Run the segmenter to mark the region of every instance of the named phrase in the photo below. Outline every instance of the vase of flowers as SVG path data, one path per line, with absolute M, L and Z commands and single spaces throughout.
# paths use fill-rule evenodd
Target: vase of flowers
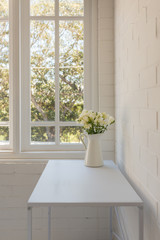
M 85 158 L 85 165 L 89 167 L 98 167 L 103 166 L 103 159 L 101 147 L 101 143 L 100 141 L 103 134 L 108 128 L 111 125 L 115 122 L 114 118 L 108 114 L 104 112 L 100 113 L 101 112 L 95 112 L 91 110 L 83 110 L 77 121 L 83 125 L 83 128 L 86 133 L 81 134 L 80 138 L 85 147 L 86 151 Z M 87 138 L 88 142 L 87 147 L 84 140 L 84 136 L 85 137 Z

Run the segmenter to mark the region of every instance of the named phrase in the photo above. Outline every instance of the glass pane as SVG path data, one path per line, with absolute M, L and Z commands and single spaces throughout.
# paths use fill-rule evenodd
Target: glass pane
M 31 67 L 54 67 L 55 63 L 55 25 L 53 21 L 31 21 L 31 27 L 30 25 L 31 31 L 31 37 L 30 41 L 31 43 Z
M 48 21 L 32 21 L 31 26 L 31 120 L 34 121 L 39 121 L 37 120 L 46 121 L 55 120 L 55 67 L 54 69 L 55 63 L 55 40 L 54 35 L 55 31 L 54 22 Z
M 60 21 L 60 45 L 59 49 L 60 55 L 60 67 L 75 66 L 81 66 L 83 65 L 84 57 L 84 26 L 83 21 Z
M 60 66 L 59 70 L 60 84 L 60 121 L 75 121 L 78 117 L 82 111 L 84 102 L 83 98 L 84 86 L 84 79 L 83 56 L 84 45 L 83 36 L 83 21 L 61 21 L 60 24 Z
M 63 143 L 80 143 L 80 134 L 83 132 L 82 127 L 78 127 L 74 126 L 76 127 L 61 127 L 60 130 L 60 142 Z
M 84 14 L 84 0 L 59 0 L 59 8 L 60 16 L 83 16 Z
M 8 0 L 0 0 L 0 17 L 4 17 L 8 16 L 9 8 Z
M 46 143 L 51 143 L 55 142 L 55 127 L 31 127 L 31 144 Z
M 84 102 L 83 95 L 83 88 L 84 90 L 83 83 L 83 68 L 62 68 L 64 69 L 60 69 L 60 75 L 62 75 L 61 79 L 60 80 L 60 120 L 63 121 L 74 121 L 78 118 L 81 113 L 83 109 Z
M 0 130 L 0 145 L 7 144 L 9 143 L 9 127 L 2 127 L 1 125 Z
M 8 69 L 0 69 L 0 121 L 9 121 L 9 73 Z
M 9 23 L 7 22 L 0 22 L 0 68 L 9 68 Z
M 55 15 L 55 0 L 30 0 L 30 12 L 31 16 L 51 16 Z
M 54 121 L 55 119 L 55 86 L 54 69 L 48 68 L 33 68 L 31 74 L 31 120 L 34 121 Z

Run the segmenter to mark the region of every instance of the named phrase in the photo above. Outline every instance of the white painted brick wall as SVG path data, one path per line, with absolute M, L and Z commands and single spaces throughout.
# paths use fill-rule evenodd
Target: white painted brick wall
M 19 163 L 9 162 L 8 164 L 0 161 L 0 240 L 27 240 L 27 201 L 46 164 L 44 163 Z M 70 208 L 52 208 L 52 215 L 52 239 L 57 240 L 107 240 L 109 235 L 108 224 L 108 217 L 109 213 L 107 208 Z M 113 0 L 98 0 L 98 52 L 99 72 L 98 76 L 99 82 L 99 93 L 100 111 L 105 111 L 114 116 L 114 33 L 113 28 L 114 24 L 113 17 Z M 42 240 L 47 239 L 47 208 L 35 208 L 33 211 L 33 240 Z M 102 144 L 104 156 L 105 159 L 114 159 L 114 127 L 104 135 Z
M 98 3 L 98 62 L 99 94 L 99 110 L 104 111 L 108 113 L 113 116 L 115 116 L 114 109 L 114 0 L 99 0 Z M 110 130 L 106 132 L 106 133 L 103 139 L 103 143 L 102 143 L 104 159 L 110 159 L 114 160 L 115 145 L 114 142 L 115 137 L 114 126 L 112 126 Z
M 144 240 L 160 240 L 160 20 L 160 0 L 115 0 L 115 77 L 116 127 L 116 158 L 119 165 L 122 170 L 126 175 L 142 198 L 144 199 Z M 137 224 L 138 212 L 134 209 L 129 210 L 125 209 L 121 214 L 126 225 L 129 240 L 137 240 Z

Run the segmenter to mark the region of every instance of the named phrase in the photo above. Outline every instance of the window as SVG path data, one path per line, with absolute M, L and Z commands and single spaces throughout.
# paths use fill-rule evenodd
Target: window
M 83 147 L 79 140 L 79 135 L 83 128 L 75 121 L 84 108 L 93 108 L 93 92 L 97 95 L 97 88 L 96 84 L 97 78 L 93 72 L 93 68 L 96 69 L 96 63 L 97 59 L 96 50 L 96 20 L 96 0 L 26 0 L 22 1 L 20 6 L 17 0 L 2 0 L 0 4 L 0 49 L 1 53 L 0 58 L 0 99 L 1 103 L 0 116 L 0 147 L 3 149 L 9 149 L 17 154 L 28 153 L 32 153 L 56 151 L 76 151 L 83 150 Z

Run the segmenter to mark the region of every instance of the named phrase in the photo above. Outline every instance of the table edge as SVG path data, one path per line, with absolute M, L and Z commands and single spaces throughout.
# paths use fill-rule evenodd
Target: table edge
M 106 203 L 98 203 L 100 202 L 95 203 L 91 202 L 85 203 L 73 203 L 75 202 L 67 203 L 57 203 L 59 202 L 53 203 L 44 202 L 42 203 L 32 203 L 28 202 L 27 206 L 30 207 L 41 207 L 39 206 L 43 207 L 46 206 L 50 207 L 48 206 L 63 207 L 92 207 L 90 206 L 97 207 L 102 207 L 119 206 L 126 206 L 124 207 L 131 206 L 135 206 L 139 207 L 143 206 L 143 201 L 141 202 L 137 202 L 123 203 L 125 202 L 121 203 L 112 202 Z

